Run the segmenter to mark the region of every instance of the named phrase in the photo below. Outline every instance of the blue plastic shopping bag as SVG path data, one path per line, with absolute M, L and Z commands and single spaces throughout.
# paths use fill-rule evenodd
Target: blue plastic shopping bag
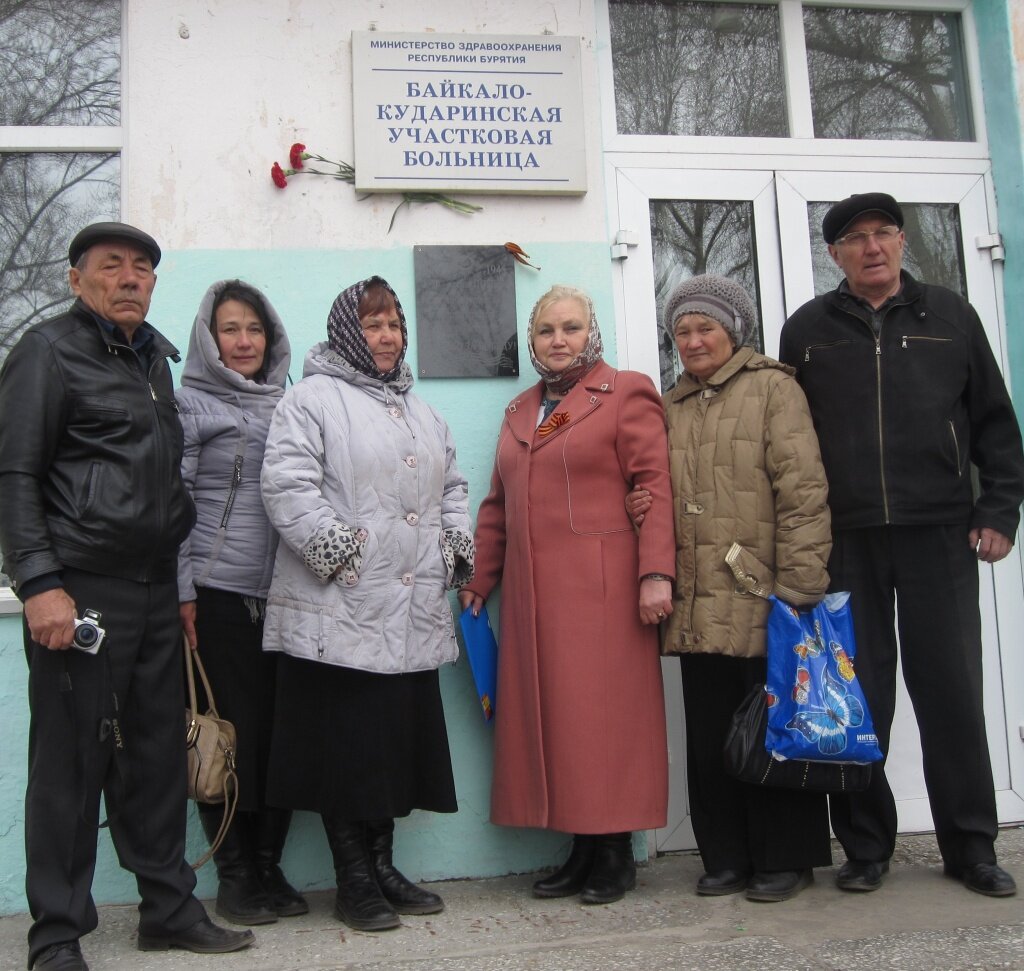
M 768 625 L 767 673 L 768 719 L 765 748 L 778 758 L 818 761 L 866 763 L 878 761 L 883 757 L 854 667 L 856 649 L 848 593 L 830 594 L 812 609 L 799 610 L 773 596 Z

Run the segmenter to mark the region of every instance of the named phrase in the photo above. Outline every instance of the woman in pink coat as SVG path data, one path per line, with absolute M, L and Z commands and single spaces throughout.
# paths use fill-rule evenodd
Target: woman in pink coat
M 508 404 L 499 436 L 490 492 L 480 507 L 476 531 L 477 573 L 460 595 L 461 604 L 478 610 L 501 580 L 502 588 L 492 821 L 502 825 L 536 827 L 574 833 L 571 853 L 562 868 L 533 886 L 537 897 L 560 897 L 581 893 L 583 903 L 611 903 L 636 885 L 630 832 L 665 826 L 667 801 L 667 753 L 657 626 L 670 611 L 675 555 L 665 421 L 658 394 L 646 375 L 613 369 L 601 360 L 602 341 L 589 296 L 575 288 L 556 286 L 539 299 L 531 315 L 528 338 L 531 360 L 543 380 Z M 624 498 L 632 486 L 640 484 L 662 497 L 636 531 L 625 513 Z

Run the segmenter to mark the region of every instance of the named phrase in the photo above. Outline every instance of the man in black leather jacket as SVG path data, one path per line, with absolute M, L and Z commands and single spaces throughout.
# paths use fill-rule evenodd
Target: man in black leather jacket
M 34 922 L 29 932 L 29 967 L 49 971 L 80 971 L 87 968 L 78 940 L 98 925 L 90 888 L 96 853 L 100 794 L 104 794 L 110 829 L 121 865 L 135 873 L 140 896 L 139 949 L 177 947 L 200 952 L 232 951 L 249 945 L 253 936 L 214 926 L 193 894 L 196 878 L 184 858 L 186 792 L 181 647 L 176 584 L 177 547 L 193 525 L 195 511 L 179 477 L 182 442 L 167 357 L 177 358 L 175 348 L 146 321 L 161 251 L 151 236 L 123 223 L 100 223 L 84 228 L 69 245 L 69 284 L 78 299 L 68 312 L 29 328 L 11 352 L 0 375 L 0 548 L 15 591 L 23 602 L 31 719 L 26 807 L 26 892 Z M 75 648 L 76 617 L 94 610 L 106 635 L 95 654 Z
M 903 270 L 903 214 L 895 199 L 883 192 L 851 196 L 832 207 L 823 220 L 824 238 L 845 279 L 838 289 L 811 300 L 792 315 L 783 328 L 779 358 L 796 368 L 813 416 L 828 478 L 834 542 L 829 567 L 833 590 L 851 590 L 857 647 L 856 665 L 882 748 L 887 753 L 896 692 L 897 642 L 894 630 L 894 596 L 898 606 L 899 648 L 903 674 L 919 726 L 930 805 L 946 873 L 978 893 L 1007 897 L 1015 892 L 1015 880 L 996 863 L 997 811 L 984 721 L 978 561 L 994 563 L 1011 552 L 1024 491 L 1024 454 L 1013 406 L 977 314 L 969 303 L 945 288 L 919 283 Z M 872 891 L 880 886 L 894 848 L 897 822 L 894 798 L 879 764 L 866 792 L 830 796 L 832 825 L 848 856 L 836 882 L 845 891 Z M 972 464 L 978 475 L 978 496 L 972 490 Z

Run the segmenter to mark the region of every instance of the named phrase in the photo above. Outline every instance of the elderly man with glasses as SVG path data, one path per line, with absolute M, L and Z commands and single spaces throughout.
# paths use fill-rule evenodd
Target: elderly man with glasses
M 897 647 L 894 602 L 898 603 L 899 656 L 920 731 L 926 785 L 945 873 L 976 892 L 992 896 L 1014 895 L 1015 880 L 996 863 L 997 813 L 983 710 L 978 561 L 994 563 L 1011 552 L 1024 491 L 1024 454 L 1014 408 L 976 312 L 964 299 L 943 287 L 920 283 L 901 268 L 905 241 L 902 209 L 888 193 L 868 193 L 849 197 L 831 207 L 821 225 L 830 254 L 846 276 L 837 289 L 812 299 L 793 314 L 783 328 L 779 358 L 796 368 L 813 416 L 828 479 L 834 543 L 829 568 L 833 590 L 851 590 L 858 649 L 857 667 L 883 751 L 888 751 L 896 693 Z M 894 848 L 897 819 L 894 799 L 882 766 L 876 766 L 870 787 L 863 792 L 831 797 L 831 821 L 848 857 L 836 880 L 847 891 L 873 891 L 880 886 Z M 978 491 L 972 489 L 972 464 L 977 473 Z

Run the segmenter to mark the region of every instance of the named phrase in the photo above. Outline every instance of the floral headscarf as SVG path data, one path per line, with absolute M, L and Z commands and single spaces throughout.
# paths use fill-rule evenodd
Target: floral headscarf
M 533 307 L 528 327 L 527 344 L 532 364 L 544 382 L 548 390 L 557 395 L 564 395 L 601 360 L 603 353 L 603 342 L 590 297 L 581 289 L 557 284 L 541 297 Z M 589 327 L 586 344 L 580 354 L 564 370 L 556 372 L 543 365 L 535 355 L 533 343 L 538 312 L 552 303 L 564 299 L 574 299 L 582 304 L 589 320 Z
M 408 334 L 405 315 L 396 293 L 384 279 L 378 276 L 374 276 L 343 289 L 333 304 L 327 320 L 328 343 L 331 349 L 346 361 L 356 370 L 370 377 L 390 383 L 399 378 L 405 366 L 404 360 L 408 344 Z M 363 294 L 372 286 L 380 286 L 392 296 L 400 323 L 403 340 L 403 346 L 394 367 L 387 372 L 382 372 L 375 363 L 359 320 L 358 307 Z

